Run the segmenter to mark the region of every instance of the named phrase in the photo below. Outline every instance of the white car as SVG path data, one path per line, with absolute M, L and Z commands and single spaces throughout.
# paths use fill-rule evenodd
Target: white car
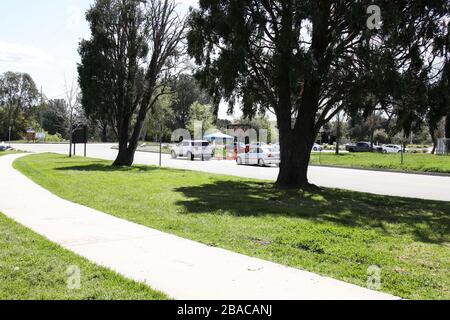
M 274 149 L 276 151 L 280 151 L 280 144 L 278 143 L 276 143 L 269 146 Z
M 172 147 L 171 152 L 171 156 L 174 160 L 179 157 L 185 157 L 188 159 L 193 161 L 196 158 L 208 161 L 212 158 L 213 150 L 208 141 L 198 140 L 187 140 L 179 143 Z
M 251 147 L 248 153 L 242 153 L 238 154 L 236 160 L 238 165 L 248 164 L 249 165 L 258 165 L 262 167 L 274 164 L 279 166 L 281 161 L 280 158 L 280 152 L 273 148 L 266 146 L 261 147 Z
M 315 152 L 319 152 L 323 150 L 322 146 L 316 143 L 313 145 L 312 151 Z
M 384 145 L 382 148 L 382 152 L 385 153 L 401 153 L 402 149 L 401 146 L 397 145 Z
M 9 149 L 9 145 L 8 147 L 4 142 L 1 142 L 0 145 L 0 151 L 5 151 Z

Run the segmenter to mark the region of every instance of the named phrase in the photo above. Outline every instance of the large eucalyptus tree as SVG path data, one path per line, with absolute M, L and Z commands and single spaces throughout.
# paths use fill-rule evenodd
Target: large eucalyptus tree
M 175 0 L 97 0 L 87 13 L 87 17 L 91 30 L 91 38 L 81 42 L 79 49 L 81 61 L 78 67 L 80 88 L 82 92 L 82 105 L 87 115 L 95 115 L 96 118 L 107 119 L 119 141 L 119 153 L 113 165 L 120 166 L 130 166 L 134 160 L 134 156 L 146 117 L 160 97 L 171 92 L 168 84 L 174 73 L 179 72 L 178 62 L 183 49 L 180 45 L 185 33 L 185 20 L 176 11 Z
M 439 54 L 431 49 L 433 42 L 445 32 L 444 20 L 449 17 L 447 0 L 422 1 L 412 0 L 343 1 L 321 0 L 201 0 L 199 9 L 192 12 L 190 18 L 190 31 L 188 35 L 189 52 L 199 66 L 197 74 L 202 83 L 218 96 L 229 101 L 232 108 L 236 99 L 242 99 L 243 110 L 246 115 L 254 115 L 258 109 L 271 110 L 276 114 L 280 134 L 281 154 L 282 161 L 277 183 L 284 187 L 309 187 L 307 174 L 311 148 L 321 127 L 343 109 L 350 113 L 356 110 L 364 110 L 367 114 L 376 107 L 385 105 L 395 96 L 401 95 L 399 83 L 411 65 L 413 51 L 431 55 Z

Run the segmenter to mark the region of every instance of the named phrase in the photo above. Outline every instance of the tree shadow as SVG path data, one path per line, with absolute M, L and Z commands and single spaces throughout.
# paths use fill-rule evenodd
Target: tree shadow
M 93 172 L 146 172 L 153 171 L 157 169 L 156 167 L 146 166 L 133 165 L 132 167 L 115 167 L 110 164 L 100 163 L 93 163 L 95 164 L 84 165 L 80 165 L 60 167 L 55 169 L 59 171 L 70 171 Z M 67 162 L 63 162 L 61 163 L 67 164 Z M 78 163 L 80 162 L 75 162 Z
M 450 242 L 450 203 L 442 202 L 375 195 L 342 190 L 322 189 L 316 191 L 282 190 L 275 188 L 273 184 L 265 182 L 221 180 L 212 183 L 195 186 L 181 187 L 174 190 L 183 194 L 186 199 L 176 203 L 185 207 L 188 213 L 203 214 L 216 211 L 239 216 L 280 216 L 304 219 L 320 222 L 330 222 L 356 228 L 375 229 L 387 234 L 404 234 L 423 242 L 436 243 Z

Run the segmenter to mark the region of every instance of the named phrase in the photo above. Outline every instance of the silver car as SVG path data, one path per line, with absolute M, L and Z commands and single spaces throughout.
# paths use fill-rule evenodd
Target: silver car
M 236 160 L 238 165 L 248 164 L 249 165 L 258 165 L 262 167 L 271 165 L 273 164 L 279 166 L 281 161 L 280 158 L 280 152 L 273 148 L 266 146 L 262 146 L 260 147 L 251 147 L 248 153 L 242 153 L 238 154 Z
M 385 153 L 401 153 L 402 151 L 402 147 L 398 145 L 394 145 L 390 144 L 392 145 L 384 145 L 382 148 L 382 152 Z
M 193 160 L 196 158 L 208 161 L 212 158 L 213 150 L 208 141 L 198 140 L 192 141 L 194 140 L 186 140 L 188 141 L 183 141 L 179 143 L 172 147 L 171 152 L 171 156 L 174 160 L 178 157 L 185 157 L 189 160 Z

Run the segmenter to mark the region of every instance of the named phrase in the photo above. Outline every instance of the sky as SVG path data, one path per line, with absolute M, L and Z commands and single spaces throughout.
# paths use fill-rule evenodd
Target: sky
M 79 56 L 77 51 L 80 40 L 89 37 L 90 33 L 88 24 L 85 18 L 85 12 L 93 4 L 95 0 L 0 0 L 0 73 L 8 71 L 25 72 L 30 74 L 48 99 L 64 98 L 65 83 L 69 84 L 77 79 L 76 66 L 79 61 Z M 190 6 L 197 6 L 198 0 L 177 0 L 179 13 L 187 12 Z M 220 118 L 231 118 L 226 115 L 227 105 L 221 105 Z

